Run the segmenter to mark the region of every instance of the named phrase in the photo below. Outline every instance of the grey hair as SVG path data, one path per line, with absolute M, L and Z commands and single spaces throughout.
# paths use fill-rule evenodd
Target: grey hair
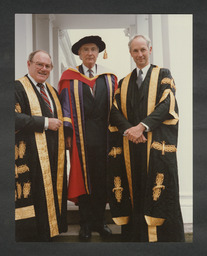
M 149 37 L 145 35 L 141 35 L 137 34 L 138 35 L 134 35 L 130 40 L 128 44 L 129 50 L 131 49 L 131 44 L 133 40 L 139 37 L 143 38 L 146 42 L 147 43 L 147 47 L 150 48 L 151 46 L 151 41 Z
M 43 50 L 35 50 L 37 51 L 33 51 L 33 52 L 29 54 L 28 59 L 28 61 L 32 62 L 34 57 L 37 53 L 42 52 L 47 54 L 51 60 L 51 62 L 52 68 L 53 66 L 52 59 L 51 59 L 51 55 L 47 52 Z

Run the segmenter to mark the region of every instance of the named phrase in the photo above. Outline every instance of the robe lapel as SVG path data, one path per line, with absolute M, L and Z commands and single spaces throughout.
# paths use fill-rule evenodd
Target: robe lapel
M 137 87 L 136 80 L 137 78 L 137 74 L 136 69 L 134 69 L 130 78 L 129 83 L 128 95 L 127 98 L 128 98 L 127 101 L 128 101 L 130 106 L 130 110 L 128 114 L 129 116 L 131 111 L 134 107 L 135 103 L 135 97 L 132 97 L 135 95 Z
M 49 92 L 50 98 L 53 104 L 53 108 L 54 110 L 52 114 L 54 118 L 55 117 L 56 119 L 57 115 L 57 111 L 55 102 L 53 97 L 46 83 L 48 94 Z
M 151 65 L 142 84 L 139 90 L 139 100 L 140 104 L 143 100 L 145 95 L 146 96 L 149 94 L 147 93 L 150 81 L 150 80 L 151 73 L 153 66 Z

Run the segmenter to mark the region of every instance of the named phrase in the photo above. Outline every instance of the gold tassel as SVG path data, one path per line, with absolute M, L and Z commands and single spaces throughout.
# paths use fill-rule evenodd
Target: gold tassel
M 103 57 L 103 59 L 107 59 L 108 57 L 108 53 L 107 55 L 106 49 L 105 49 Z

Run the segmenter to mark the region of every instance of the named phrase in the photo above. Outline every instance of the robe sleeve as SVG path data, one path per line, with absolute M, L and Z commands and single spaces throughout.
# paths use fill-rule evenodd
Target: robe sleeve
M 167 120 L 171 120 L 174 119 L 178 120 L 178 110 L 177 103 L 175 99 L 175 88 L 174 81 L 169 70 L 165 69 L 163 69 L 161 75 L 161 80 L 159 85 L 158 86 L 157 103 L 153 112 L 144 119 L 141 121 L 148 126 L 151 131 L 152 131 L 158 127 L 164 122 Z
M 59 99 L 61 104 L 63 116 L 63 123 L 66 136 L 72 136 L 73 132 L 72 117 L 72 111 L 70 89 L 70 81 L 66 80 L 64 80 L 59 83 Z
M 23 131 L 28 133 L 39 132 L 43 132 L 44 129 L 45 117 L 39 116 L 31 116 L 30 113 L 30 109 L 28 99 L 25 91 L 21 83 L 17 81 L 16 83 L 15 81 L 15 130 L 16 132 Z

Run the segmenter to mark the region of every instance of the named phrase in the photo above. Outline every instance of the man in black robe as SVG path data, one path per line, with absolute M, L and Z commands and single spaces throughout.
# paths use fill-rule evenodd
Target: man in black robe
M 129 45 L 130 53 L 137 66 L 132 72 L 119 82 L 119 87 L 116 92 L 110 116 L 111 146 L 109 153 L 108 191 L 110 200 L 109 201 L 113 219 L 115 223 L 122 226 L 123 241 L 148 242 L 161 242 L 184 241 L 184 237 L 183 224 L 179 200 L 179 188 L 176 156 L 177 144 L 178 122 L 178 110 L 177 103 L 175 99 L 175 86 L 174 81 L 168 69 L 160 68 L 154 65 L 150 65 L 149 60 L 152 49 L 150 39 L 141 35 L 137 35 L 130 40 Z
M 80 239 L 89 240 L 91 237 L 91 232 L 96 231 L 103 237 L 107 237 L 111 235 L 111 231 L 105 222 L 104 214 L 107 200 L 106 183 L 107 147 L 108 135 L 107 131 L 109 112 L 111 107 L 115 89 L 117 88 L 117 83 L 116 76 L 106 68 L 96 64 L 99 53 L 105 50 L 105 44 L 99 36 L 87 36 L 82 38 L 72 46 L 72 52 L 80 57 L 82 64 L 77 67 L 70 68 L 63 72 L 60 80 L 59 87 L 60 101 L 63 109 L 64 125 L 67 145 L 70 151 L 70 163 L 71 167 L 69 179 L 68 194 L 68 199 L 78 204 L 80 216 L 80 230 L 79 235 Z
M 62 111 L 57 92 L 52 86 L 45 82 L 49 76 L 52 69 L 52 62 L 48 53 L 42 50 L 38 50 L 30 54 L 27 62 L 28 70 L 27 75 L 15 81 L 15 212 L 16 234 L 16 241 L 24 242 L 25 241 L 51 241 L 51 238 L 61 233 L 67 231 L 66 215 L 67 211 L 67 182 L 65 158 L 65 147 L 63 125 Z

